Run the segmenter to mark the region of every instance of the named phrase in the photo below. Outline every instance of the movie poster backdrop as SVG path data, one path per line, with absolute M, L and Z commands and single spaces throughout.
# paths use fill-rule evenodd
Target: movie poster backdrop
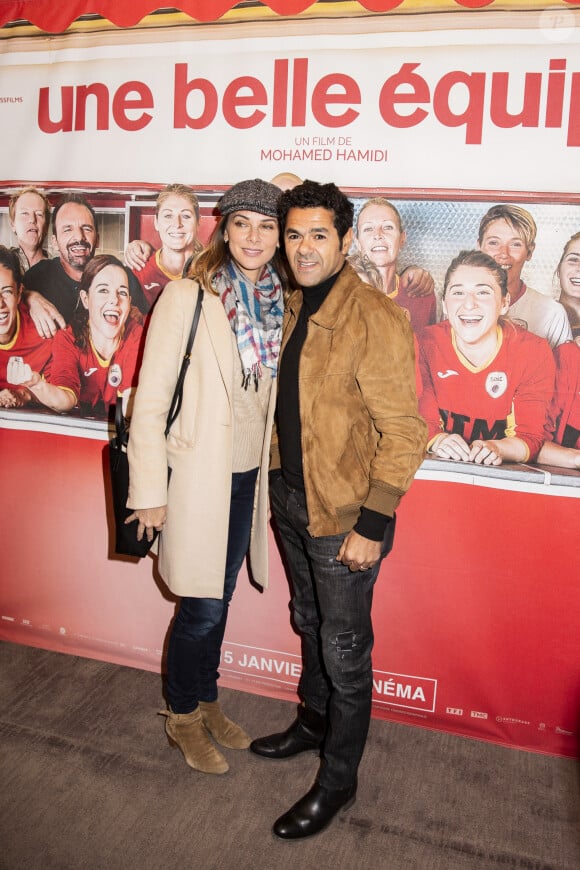
M 460 251 L 477 247 L 479 221 L 498 201 L 478 199 L 408 200 L 391 196 L 389 200 L 399 212 L 406 235 L 406 241 L 397 260 L 399 273 L 407 266 L 421 266 L 432 274 L 436 286 L 432 323 L 444 319 L 441 298 L 446 269 Z M 549 298 L 557 299 L 560 289 L 556 268 L 561 259 L 564 246 L 580 227 L 580 204 L 560 202 L 521 204 L 532 216 L 538 227 L 536 246 L 531 257 L 522 270 L 522 281 Z M 97 211 L 101 242 L 97 252 L 114 253 L 122 262 L 125 244 L 133 240 L 132 236 L 149 242 L 153 250 L 159 249 L 160 241 L 150 219 L 156 205 L 149 199 L 138 202 L 129 193 L 116 190 L 114 206 L 99 204 L 99 197 L 89 189 L 81 192 Z M 82 384 L 80 399 L 71 413 L 73 417 L 108 420 L 111 416 L 111 388 L 106 393 L 110 401 L 91 403 L 93 392 Z M 131 382 L 132 372 L 125 375 L 122 365 L 138 369 L 138 356 L 123 354 L 124 341 L 109 365 L 108 386 Z M 200 238 L 206 241 L 216 221 L 218 193 L 201 192 Z M 559 439 L 570 448 L 578 448 L 580 444 L 580 411 L 574 405 L 566 412 L 569 418 L 560 430 L 566 434 Z M 17 345 L 14 349 L 9 344 L 0 347 L 1 370 L 9 372 L 16 359 L 33 362 Z M 361 209 L 370 198 L 389 196 L 389 191 L 374 189 L 364 198 L 351 194 L 355 209 L 355 222 Z M 1 243 L 9 246 L 17 241 L 11 237 L 8 215 L 3 214 Z M 500 437 L 507 426 L 507 421 L 497 420 L 482 437 Z M 61 373 L 57 346 L 54 368 L 47 366 L 46 379 L 51 382 L 52 370 Z M 49 411 L 32 398 L 27 408 L 33 411 Z M 553 393 L 546 390 L 542 397 L 547 410 Z M 146 291 L 150 284 L 135 271 Z M 521 327 L 526 323 L 516 316 L 512 321 Z M 59 258 L 58 250 L 49 248 L 50 255 Z M 51 199 L 58 203 L 59 194 L 50 192 Z M 85 360 L 85 366 L 90 371 L 96 367 Z M 562 308 L 562 318 L 568 326 L 568 317 Z M 422 347 L 422 337 L 418 332 L 418 348 Z M 580 322 L 571 324 L 580 331 Z M 580 252 L 580 242 L 575 248 Z
M 429 16 L 418 16 L 422 26 L 394 35 L 380 16 L 354 30 L 342 21 L 331 22 L 325 35 L 311 33 L 307 22 L 278 23 L 255 36 L 245 27 L 227 29 L 227 62 L 215 61 L 225 31 L 212 27 L 64 35 L 49 42 L 38 36 L 11 39 L 1 58 L 3 93 L 11 98 L 0 106 L 7 138 L 0 182 L 0 244 L 15 245 L 7 208 L 11 193 L 30 184 L 45 192 L 54 206 L 65 192 L 83 193 L 96 212 L 100 251 L 122 258 L 128 242 L 138 238 L 160 245 L 153 223 L 156 194 L 168 183 L 182 182 L 200 197 L 200 241 L 206 242 L 216 221 L 220 192 L 243 177 L 273 178 L 282 170 L 319 181 L 335 181 L 351 197 L 357 214 L 369 198 L 386 196 L 399 210 L 407 236 L 397 265 L 427 268 L 435 280 L 435 320 L 442 320 L 441 298 L 445 271 L 459 251 L 476 247 L 480 219 L 496 203 L 517 203 L 530 212 L 539 228 L 535 248 L 521 275 L 526 285 L 555 300 L 561 291 L 555 271 L 567 241 L 580 230 L 580 69 L 578 65 L 580 28 L 546 35 L 530 15 L 524 30 L 476 29 L 461 15 L 454 31 L 429 30 Z M 380 594 L 376 603 L 375 713 L 548 751 L 575 754 L 577 745 L 578 669 L 568 637 L 580 629 L 568 549 L 561 553 L 560 581 L 563 595 L 553 613 L 548 583 L 528 594 L 538 562 L 527 565 L 529 543 L 512 541 L 509 576 L 520 573 L 511 590 L 510 608 L 528 611 L 538 639 L 550 641 L 556 631 L 561 666 L 558 677 L 539 667 L 542 697 L 510 700 L 509 680 L 522 679 L 530 657 L 527 642 L 516 654 L 506 646 L 494 665 L 490 644 L 505 636 L 496 618 L 484 614 L 488 605 L 507 607 L 504 589 L 490 582 L 488 560 L 501 550 L 492 516 L 515 513 L 533 528 L 540 503 L 552 514 L 549 529 L 564 534 L 578 522 L 579 471 L 531 464 L 485 469 L 427 458 L 401 511 L 447 563 L 452 580 L 426 608 L 431 565 L 417 565 L 409 526 L 383 573 L 394 572 L 393 599 Z M 86 605 L 74 607 L 78 592 L 59 600 L 59 581 L 43 580 L 57 598 L 41 606 L 29 584 L 35 556 L 16 547 L 8 556 L 14 585 L 6 585 L 0 627 L 3 637 L 34 643 L 156 669 L 162 653 L 161 631 L 173 602 L 151 585 L 145 597 L 143 631 L 126 628 L 122 595 L 88 618 Z M 47 485 L 72 530 L 76 528 L 73 489 L 84 480 L 83 503 L 104 516 L 100 461 L 95 471 L 96 449 L 108 438 L 112 407 L 78 405 L 65 416 L 34 404 L 0 411 L 0 422 L 17 464 L 10 469 L 28 490 L 46 455 L 65 478 Z M 233 612 L 224 649 L 223 675 L 231 684 L 285 697 L 294 693 L 301 665 L 296 640 L 287 626 L 287 591 L 278 554 L 272 541 L 274 632 L 251 621 L 252 589 L 237 592 L 249 608 Z M 106 523 L 98 518 L 98 536 L 83 546 L 95 560 L 95 575 L 143 583 L 151 570 L 149 559 L 138 566 L 106 555 Z M 474 509 L 483 512 L 477 527 L 469 529 L 472 551 L 455 542 L 441 551 L 444 517 L 460 526 Z M 464 632 L 450 612 L 458 606 L 466 624 L 464 668 L 452 663 L 453 639 Z M 62 571 L 50 529 L 41 535 L 53 574 Z M 567 446 L 579 448 L 578 403 L 570 412 Z M 468 577 L 485 577 L 486 590 L 461 601 Z M 451 641 L 442 645 L 424 626 L 432 618 Z M 20 516 L 43 522 L 43 508 L 28 503 Z M 431 639 L 424 655 L 418 655 L 408 633 Z M 475 688 L 465 661 L 486 675 Z M 393 626 L 389 614 L 399 612 L 408 631 Z M 9 345 L 0 347 L 7 366 L 12 354 Z M 504 682 L 487 695 L 499 672 Z M 546 561 L 541 577 L 558 569 Z M 59 256 L 48 233 L 49 256 Z

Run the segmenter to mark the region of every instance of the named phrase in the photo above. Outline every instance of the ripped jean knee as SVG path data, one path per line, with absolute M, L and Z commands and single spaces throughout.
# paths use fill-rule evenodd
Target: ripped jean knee
M 323 639 L 324 661 L 330 680 L 334 685 L 349 684 L 365 685 L 372 681 L 372 662 L 371 658 L 372 644 L 372 635 L 370 638 L 358 633 L 353 629 L 338 632 Z

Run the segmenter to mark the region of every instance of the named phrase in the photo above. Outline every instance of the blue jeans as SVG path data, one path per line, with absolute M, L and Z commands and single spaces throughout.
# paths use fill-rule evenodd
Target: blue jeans
M 373 631 L 371 613 L 373 590 L 381 562 L 366 571 L 353 572 L 335 559 L 346 534 L 313 538 L 307 530 L 308 518 L 304 493 L 287 487 L 281 474 L 276 474 L 271 481 L 270 491 L 271 507 L 282 542 L 292 586 L 292 614 L 302 642 L 302 670 L 298 690 L 304 704 L 327 719 L 327 731 L 322 751 L 322 764 L 318 779 L 321 785 L 331 790 L 347 788 L 354 783 L 368 733 L 371 712 Z M 389 529 L 389 545 L 385 544 L 381 558 L 390 550 L 393 529 Z
M 237 577 L 249 547 L 255 488 L 258 468 L 232 475 L 232 484 L 225 573 L 224 590 L 222 599 L 184 597 L 180 599 L 179 610 L 172 627 L 168 643 L 166 688 L 168 704 L 174 713 L 190 713 L 196 709 L 199 701 L 210 702 L 217 700 L 218 670 L 229 605 L 235 588 Z

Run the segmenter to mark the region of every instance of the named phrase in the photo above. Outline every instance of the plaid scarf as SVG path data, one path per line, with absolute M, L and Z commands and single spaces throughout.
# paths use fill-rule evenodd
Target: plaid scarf
M 272 377 L 276 376 L 280 348 L 283 311 L 282 285 L 276 272 L 269 264 L 265 265 L 258 282 L 254 285 L 246 275 L 230 260 L 223 268 L 216 273 L 212 282 L 221 299 L 233 332 L 236 337 L 243 373 L 243 386 L 245 390 L 252 381 L 257 389 L 258 379 L 262 377 L 262 365 L 272 369 Z

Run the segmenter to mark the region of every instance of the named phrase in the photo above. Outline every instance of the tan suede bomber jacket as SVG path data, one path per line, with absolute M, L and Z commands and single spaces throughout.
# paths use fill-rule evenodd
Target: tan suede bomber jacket
M 414 339 L 411 329 L 402 309 L 378 290 L 363 282 L 347 262 L 319 310 L 309 319 L 307 335 L 301 354 L 299 372 L 299 393 L 303 466 L 310 533 L 315 537 L 349 532 L 358 521 L 361 505 L 391 517 L 425 455 L 427 428 L 417 409 Z M 284 320 L 281 356 L 296 324 L 302 303 L 302 290 L 296 290 L 289 298 Z M 274 428 L 271 450 L 271 470 L 280 467 L 277 433 Z

